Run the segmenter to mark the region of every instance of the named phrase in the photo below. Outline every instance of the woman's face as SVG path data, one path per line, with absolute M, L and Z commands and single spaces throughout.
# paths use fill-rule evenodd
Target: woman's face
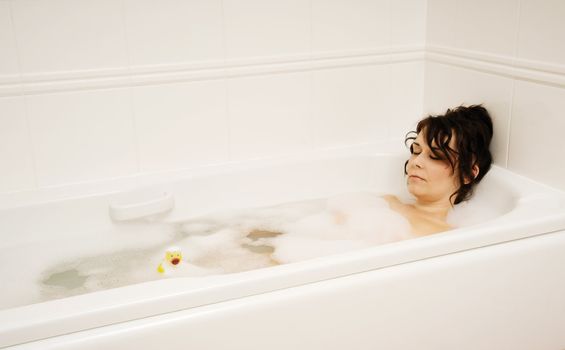
M 421 202 L 439 202 L 446 201 L 451 204 L 450 197 L 459 187 L 459 181 L 448 160 L 440 158 L 433 154 L 431 147 L 435 148 L 436 144 L 427 145 L 423 132 L 420 132 L 411 147 L 411 156 L 406 167 L 407 175 L 407 185 L 409 192 L 417 198 Z M 455 140 L 452 139 L 449 146 L 455 150 Z M 436 152 L 439 156 L 442 152 Z

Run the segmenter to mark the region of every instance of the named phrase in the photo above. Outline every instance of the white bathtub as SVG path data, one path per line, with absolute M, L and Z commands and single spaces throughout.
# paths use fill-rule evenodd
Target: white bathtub
M 489 199 L 490 219 L 444 233 L 296 263 L 200 279 L 171 278 L 38 303 L 0 309 L 0 346 L 16 349 L 148 349 L 176 348 L 195 349 L 412 349 L 564 349 L 565 343 L 565 194 L 494 166 L 481 185 L 477 194 Z M 268 205 L 353 191 L 398 192 L 404 187 L 403 166 L 405 153 L 352 149 L 206 168 L 186 174 L 169 174 L 158 181 L 139 179 L 125 191 L 60 199 L 81 190 L 51 190 L 40 193 L 3 196 L 0 200 L 1 255 L 21 251 L 24 260 L 32 261 L 34 252 L 59 244 L 52 254 L 64 254 L 68 247 L 87 250 L 96 245 L 112 247 L 135 237 L 128 222 L 117 222 L 110 219 L 109 208 L 169 193 L 174 197 L 174 209 L 156 220 L 172 222 L 220 210 Z M 15 288 L 4 286 L 2 298 L 9 307 Z M 26 268 L 16 261 L 0 269 Z M 99 185 L 101 193 L 110 188 Z M 125 186 L 113 184 L 113 189 Z

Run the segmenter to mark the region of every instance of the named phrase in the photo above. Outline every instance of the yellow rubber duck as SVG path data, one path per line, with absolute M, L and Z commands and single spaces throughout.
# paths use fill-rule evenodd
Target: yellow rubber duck
M 172 247 L 168 249 L 165 254 L 165 257 L 157 267 L 157 271 L 162 274 L 164 274 L 175 269 L 179 267 L 182 261 L 182 252 L 177 247 Z

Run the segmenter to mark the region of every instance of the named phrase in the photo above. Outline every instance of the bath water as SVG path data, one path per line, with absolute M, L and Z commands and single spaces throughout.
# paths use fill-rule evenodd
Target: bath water
M 116 240 L 109 242 L 100 242 L 93 238 L 92 242 L 52 242 L 51 246 L 39 245 L 7 250 L 0 255 L 0 264 L 15 267 L 8 270 L 4 277 L 3 297 L 0 303 L 0 308 L 17 306 L 170 277 L 202 278 L 206 276 L 239 272 L 309 259 L 398 241 L 411 238 L 409 222 L 400 215 L 390 209 L 386 201 L 375 193 L 362 192 L 344 194 L 328 198 L 314 199 L 266 207 L 222 212 L 171 224 L 163 223 L 131 222 L 128 233 L 116 232 Z M 166 249 L 176 246 L 183 253 L 183 260 L 177 267 L 164 274 L 157 273 L 157 267 L 164 257 Z M 451 224 L 457 224 L 457 217 L 466 219 L 468 210 L 476 210 L 472 205 L 469 209 L 462 205 L 462 210 L 455 210 Z M 26 254 L 34 259 L 20 266 L 17 260 Z

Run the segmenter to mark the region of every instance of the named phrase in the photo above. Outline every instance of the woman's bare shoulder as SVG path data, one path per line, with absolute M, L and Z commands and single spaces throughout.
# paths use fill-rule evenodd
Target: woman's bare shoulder
M 385 194 L 385 195 L 380 196 L 390 204 L 393 203 L 400 203 L 400 200 L 394 195 L 389 194 Z
M 383 195 L 382 197 L 388 204 L 390 208 L 391 209 L 398 212 L 402 212 L 406 210 L 406 204 L 405 204 L 397 197 L 395 195 L 387 194 L 388 195 Z
M 452 228 L 450 225 L 443 221 L 424 215 L 411 205 L 412 204 L 402 202 L 397 196 L 388 194 L 381 197 L 389 204 L 391 209 L 401 214 L 410 222 L 412 229 L 412 233 L 418 236 L 423 236 L 446 231 Z

